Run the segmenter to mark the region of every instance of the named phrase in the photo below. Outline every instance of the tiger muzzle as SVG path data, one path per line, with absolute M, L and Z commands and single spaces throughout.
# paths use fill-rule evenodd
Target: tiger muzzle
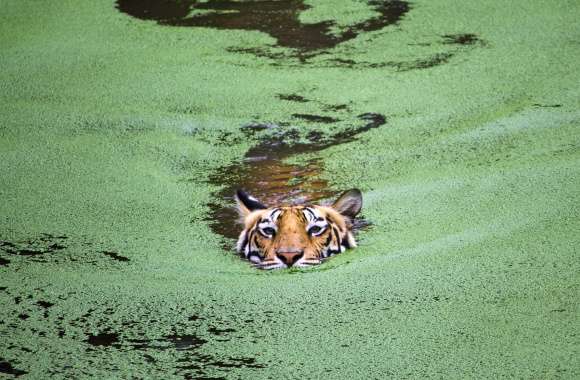
M 304 250 L 290 249 L 278 249 L 280 250 L 276 250 L 276 256 L 285 264 L 289 267 L 293 266 L 298 260 L 304 256 Z

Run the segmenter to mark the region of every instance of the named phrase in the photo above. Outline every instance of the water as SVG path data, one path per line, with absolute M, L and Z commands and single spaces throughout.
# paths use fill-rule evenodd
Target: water
M 398 22 L 409 10 L 409 4 L 404 1 L 367 1 L 370 8 L 376 12 L 375 16 L 345 28 L 337 33 L 331 33 L 332 28 L 337 24 L 333 21 L 326 21 L 304 25 L 299 19 L 300 13 L 310 8 L 303 0 L 252 1 L 212 0 L 205 2 L 189 0 L 117 0 L 117 7 L 120 11 L 142 20 L 153 20 L 162 25 L 185 27 L 200 27 L 220 29 L 254 30 L 264 32 L 276 39 L 278 46 L 292 48 L 304 52 L 332 48 L 341 43 L 355 38 L 362 33 L 379 30 L 387 26 Z

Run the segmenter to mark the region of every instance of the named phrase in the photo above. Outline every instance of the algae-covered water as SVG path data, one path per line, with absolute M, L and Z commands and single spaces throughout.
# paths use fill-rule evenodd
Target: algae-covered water
M 580 23 L 580 4 L 576 1 L 313 1 L 270 1 L 248 4 L 231 1 L 79 1 L 3 0 L 0 23 L 0 377 L 47 378 L 279 379 L 284 378 L 580 378 Z M 359 246 L 311 270 L 257 271 L 233 253 L 233 237 L 237 231 L 230 208 L 237 182 L 267 200 L 328 198 L 347 188 L 360 187 L 364 196 L 363 218 L 369 225 L 358 233 Z

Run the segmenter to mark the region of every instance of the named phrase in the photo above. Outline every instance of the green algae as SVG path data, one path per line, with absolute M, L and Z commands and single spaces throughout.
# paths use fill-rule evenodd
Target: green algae
M 230 48 L 267 46 L 273 39 L 258 32 L 164 27 L 118 13 L 112 1 L 86 3 L 71 0 L 52 4 L 24 1 L 5 1 L 0 19 L 0 242 L 0 258 L 10 262 L 0 267 L 0 361 L 35 378 L 157 378 L 211 377 L 242 378 L 392 378 L 411 377 L 480 378 L 575 378 L 579 376 L 578 343 L 580 136 L 578 3 L 564 2 L 475 3 L 442 1 L 416 2 L 399 25 L 362 35 L 302 64 L 290 56 L 271 58 L 237 53 Z M 304 134 L 314 130 L 325 135 L 348 127 L 365 111 L 385 114 L 388 125 L 363 133 L 357 140 L 315 153 L 324 160 L 323 178 L 336 190 L 359 186 L 364 193 L 363 215 L 374 225 L 359 234 L 360 247 L 309 271 L 257 272 L 231 252 L 231 242 L 213 234 L 207 223 L 208 204 L 218 185 L 206 183 L 211 173 L 239 159 L 255 142 L 239 129 L 250 122 L 290 123 Z M 304 20 L 333 18 L 342 26 L 355 21 L 350 4 L 332 6 L 314 7 Z M 481 42 L 471 45 L 449 44 L 444 35 L 475 34 Z M 291 117 L 295 114 L 323 115 L 341 120 L 335 124 L 311 123 Z M 117 336 L 109 345 L 91 344 L 89 336 Z M 297 94 L 309 100 L 304 103 L 280 99 L 279 94 Z M 122 262 L 103 252 L 113 252 L 129 260 Z

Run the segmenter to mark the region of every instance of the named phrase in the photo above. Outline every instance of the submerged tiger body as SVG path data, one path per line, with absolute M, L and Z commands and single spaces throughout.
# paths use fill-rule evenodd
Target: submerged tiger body
M 343 252 L 347 249 L 356 247 L 356 242 L 353 235 L 353 219 L 359 213 L 362 206 L 362 197 L 359 190 L 354 189 L 343 193 L 331 206 L 311 205 L 304 205 L 284 206 L 268 208 L 257 200 L 242 191 L 238 191 L 236 195 L 238 210 L 244 226 L 237 243 L 237 251 L 257 267 L 263 269 L 273 269 L 295 267 L 306 267 L 319 264 L 330 256 Z

